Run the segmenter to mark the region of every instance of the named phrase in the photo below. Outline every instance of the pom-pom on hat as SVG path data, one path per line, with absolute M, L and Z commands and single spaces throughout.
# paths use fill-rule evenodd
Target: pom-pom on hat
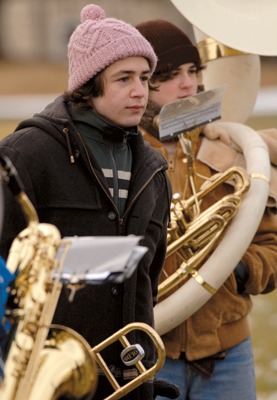
M 163 20 L 153 20 L 137 25 L 136 27 L 140 32 L 150 43 L 153 47 L 158 59 L 158 61 L 155 73 L 166 71 L 170 63 L 172 68 L 176 68 L 180 65 L 193 62 L 198 68 L 201 64 L 199 54 L 197 49 L 185 33 L 177 27 L 171 23 Z
M 147 58 L 149 61 L 151 73 L 156 69 L 157 58 L 152 47 L 149 43 L 140 33 L 137 29 L 128 24 L 123 21 L 111 18 L 105 18 L 105 13 L 102 8 L 94 4 L 90 4 L 83 8 L 81 12 L 81 24 L 75 30 L 71 36 L 68 46 L 69 72 L 69 79 L 68 90 L 71 92 L 79 88 L 99 72 L 111 64 L 118 60 L 133 56 L 139 56 Z

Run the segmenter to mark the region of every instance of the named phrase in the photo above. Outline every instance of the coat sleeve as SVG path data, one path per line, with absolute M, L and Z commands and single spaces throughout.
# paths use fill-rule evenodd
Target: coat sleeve
M 0 243 L 0 255 L 6 260 L 8 256 L 9 249 L 13 241 L 16 237 L 27 225 L 23 211 L 7 185 L 3 185 L 4 214 L 2 231 Z M 1 155 L 8 157 L 14 166 L 29 198 L 32 197 L 31 200 L 34 205 L 34 197 L 30 194 L 33 193 L 31 180 L 28 171 L 24 162 L 21 158 L 17 151 L 7 146 L 0 146 Z
M 257 232 L 252 242 L 243 257 L 242 261 L 248 273 L 248 279 L 245 286 L 245 292 L 252 295 L 256 295 L 262 293 L 264 294 L 270 292 L 276 288 L 277 280 L 277 214 L 270 213 L 267 208 L 263 217 Z
M 154 307 L 157 303 L 158 299 L 158 286 L 160 274 L 162 270 L 164 264 L 167 246 L 167 232 L 168 224 L 170 217 L 170 207 L 172 196 L 172 191 L 171 184 L 168 177 L 164 171 L 165 186 L 163 195 L 158 199 L 157 204 L 157 208 L 163 212 L 163 224 L 159 240 L 157 244 L 156 248 L 152 262 L 150 266 L 149 273 L 152 287 L 153 305 Z

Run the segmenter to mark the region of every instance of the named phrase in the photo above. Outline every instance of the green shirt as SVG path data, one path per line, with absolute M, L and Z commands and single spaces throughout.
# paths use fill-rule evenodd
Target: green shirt
M 97 114 L 91 110 L 87 110 L 81 114 L 72 109 L 69 103 L 68 107 L 70 114 L 75 124 L 87 147 L 89 148 L 99 164 L 105 177 L 112 197 L 121 217 L 123 215 L 128 194 L 130 179 L 131 179 L 132 157 L 131 147 L 128 142 L 128 137 L 133 134 L 137 134 L 137 129 L 131 128 L 128 130 L 122 128 L 108 123 Z

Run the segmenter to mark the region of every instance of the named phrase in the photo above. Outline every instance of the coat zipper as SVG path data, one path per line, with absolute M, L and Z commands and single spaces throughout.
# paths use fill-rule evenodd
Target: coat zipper
M 78 132 L 78 135 L 85 151 L 90 167 L 92 172 L 100 186 L 106 194 L 110 202 L 111 202 L 115 209 L 120 218 L 118 210 L 115 204 L 111 198 L 109 196 L 106 190 L 103 185 L 102 185 L 95 172 L 92 166 L 90 158 L 86 147 L 80 134 Z
M 122 217 L 122 221 L 133 204 L 138 197 L 145 188 L 157 173 L 161 171 L 163 168 L 163 166 L 162 166 L 155 171 L 154 172 L 148 180 L 139 191 L 134 198 L 128 207 L 125 211 Z
M 156 170 L 154 172 L 148 180 L 139 191 L 134 198 L 126 210 L 121 219 L 118 210 L 115 204 L 112 200 L 108 195 L 105 189 L 99 180 L 92 166 L 90 158 L 85 145 L 80 134 L 78 131 L 78 135 L 83 146 L 89 163 L 91 169 L 96 179 L 100 186 L 106 194 L 109 200 L 112 204 L 117 212 L 119 218 L 120 230 L 120 234 L 121 236 L 123 232 L 123 228 L 124 218 L 135 201 L 141 193 L 157 173 L 161 171 L 164 167 L 162 166 Z
M 69 136 L 68 128 L 64 128 L 63 131 L 65 134 L 68 148 L 70 157 L 70 162 L 73 164 L 75 162 L 73 154 L 71 145 L 70 141 Z

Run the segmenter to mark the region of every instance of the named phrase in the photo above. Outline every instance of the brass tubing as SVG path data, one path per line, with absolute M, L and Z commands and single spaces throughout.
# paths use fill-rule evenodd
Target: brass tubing
M 206 227 L 211 224 L 218 224 L 217 228 L 215 233 L 209 242 L 201 249 L 191 257 L 187 260 L 183 262 L 177 271 L 166 279 L 166 280 L 159 284 L 158 291 L 158 297 L 162 296 L 177 285 L 185 280 L 188 276 L 185 270 L 187 266 L 195 269 L 211 251 L 214 247 L 222 234 L 226 226 L 224 220 L 221 216 L 217 215 L 212 215 L 210 219 L 205 226 Z M 176 247 L 180 246 L 189 238 L 184 235 L 181 239 L 179 243 L 172 250 L 171 256 L 176 251 Z M 192 232 L 187 236 L 191 236 L 204 228 L 204 226 L 197 228 L 196 232 Z
M 181 247 L 186 243 L 189 243 L 190 240 L 198 234 L 206 229 L 208 229 L 212 225 L 217 225 L 218 229 L 222 227 L 224 223 L 224 219 L 219 215 L 212 215 L 209 217 L 198 226 L 193 227 L 178 239 L 168 246 L 167 251 L 166 258 L 170 257 L 172 255 Z
M 125 337 L 127 333 L 133 330 L 141 330 L 148 334 L 154 343 L 157 351 L 157 360 L 153 367 L 146 370 L 141 361 L 135 364 L 139 371 L 142 370 L 142 373 L 124 386 L 120 387 L 117 382 L 115 392 L 106 398 L 105 400 L 117 400 L 124 396 L 155 375 L 163 366 L 165 359 L 165 349 L 162 340 L 155 330 L 146 324 L 144 323 L 130 323 L 114 334 L 92 349 L 91 352 L 95 357 L 96 361 L 103 371 L 109 381 L 113 380 L 114 378 L 103 359 L 99 353 L 104 349 L 119 339 L 123 347 L 127 347 L 128 343 L 129 343 Z
M 186 269 L 188 267 L 194 269 L 198 267 L 204 259 L 215 247 L 219 239 L 234 216 L 236 212 L 241 200 L 239 196 L 230 194 L 216 203 L 204 212 L 197 218 L 190 225 L 186 232 L 172 243 L 168 245 L 166 257 L 167 258 L 176 253 L 177 254 L 183 249 L 191 250 L 192 256 L 184 261 L 176 272 L 167 278 L 166 280 L 159 284 L 158 291 L 158 296 L 162 296 L 179 284 L 184 282 L 188 276 Z M 185 253 L 182 250 L 182 255 Z
M 233 204 L 230 200 L 232 200 L 232 195 L 224 197 L 226 202 L 223 201 L 223 199 L 218 202 L 201 214 L 199 218 L 194 221 L 182 236 L 181 236 L 172 243 L 168 245 L 167 249 L 166 258 L 170 257 L 173 254 L 181 247 L 190 242 L 191 238 L 197 234 L 207 231 L 211 225 L 215 222 L 219 223 L 219 220 L 223 225 L 223 222 L 227 220 L 227 222 L 235 215 L 237 208 L 237 203 Z M 227 213 L 228 215 L 224 218 L 223 215 Z M 234 197 L 235 201 L 240 198 Z M 218 217 L 222 217 L 222 219 Z M 214 217 L 214 219 L 211 218 Z
M 202 189 L 199 190 L 197 194 L 197 199 L 201 199 L 207 195 L 209 193 L 216 187 L 223 183 L 232 177 L 232 175 L 236 174 L 239 178 L 241 178 L 242 183 L 241 185 L 241 189 L 240 189 L 233 194 L 235 194 L 239 196 L 243 196 L 249 190 L 250 184 L 249 178 L 245 171 L 242 168 L 238 167 L 233 167 L 217 175 L 215 180 L 210 182 L 209 183 L 206 188 Z M 186 200 L 189 204 L 189 206 L 192 206 L 194 202 L 193 196 L 190 197 L 190 198 Z
M 208 63 L 206 62 L 229 56 L 240 55 L 247 54 L 247 53 L 234 49 L 223 44 L 218 42 L 212 38 L 209 37 L 202 41 L 198 43 L 197 47 L 203 64 Z

